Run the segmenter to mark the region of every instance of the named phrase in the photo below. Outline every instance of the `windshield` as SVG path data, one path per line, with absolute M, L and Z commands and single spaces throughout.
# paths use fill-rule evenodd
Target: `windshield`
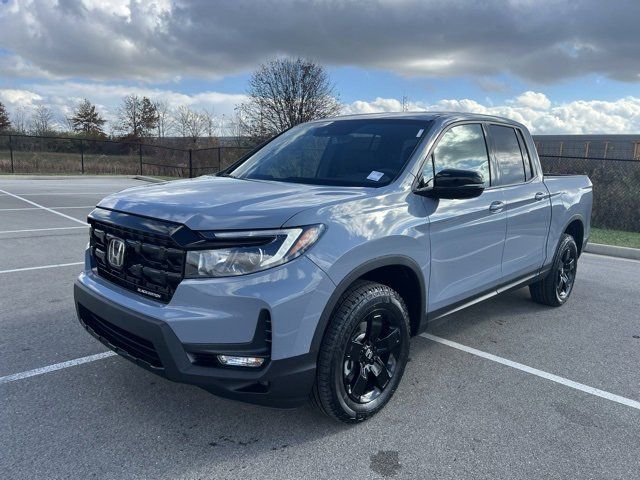
M 300 125 L 289 130 L 270 142 L 229 173 L 233 176 L 239 178 L 340 186 L 365 186 L 376 187 L 388 184 L 399 174 L 420 140 L 431 124 L 427 121 L 388 119 L 353 119 L 318 122 Z

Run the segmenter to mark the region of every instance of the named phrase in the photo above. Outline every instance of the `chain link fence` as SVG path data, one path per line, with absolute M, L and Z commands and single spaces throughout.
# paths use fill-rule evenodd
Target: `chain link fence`
M 188 149 L 155 144 L 84 138 L 3 134 L 0 138 L 0 173 L 31 174 L 101 174 L 146 175 L 168 177 L 190 177 L 217 172 L 227 167 L 253 149 L 249 147 L 224 146 L 196 149 Z
M 593 196 L 592 227 L 640 232 L 640 161 L 629 159 L 619 159 L 599 157 L 586 158 L 577 156 L 540 155 L 543 172 L 550 174 L 579 174 L 588 175 L 593 184 Z

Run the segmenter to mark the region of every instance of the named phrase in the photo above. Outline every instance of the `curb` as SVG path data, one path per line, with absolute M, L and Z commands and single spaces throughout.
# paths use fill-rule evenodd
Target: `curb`
M 592 243 L 587 243 L 584 249 L 585 252 L 590 253 L 637 260 L 640 260 L 640 249 L 636 248 L 625 247 Z
M 137 175 L 132 177 L 133 179 L 154 183 L 161 183 L 167 181 L 165 180 L 159 179 L 157 178 L 139 175 Z

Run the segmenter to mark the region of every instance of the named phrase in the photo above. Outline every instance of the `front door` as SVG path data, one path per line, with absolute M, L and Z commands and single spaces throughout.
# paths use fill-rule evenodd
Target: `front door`
M 451 308 L 470 297 L 490 291 L 497 286 L 502 276 L 501 263 L 506 231 L 506 212 L 503 190 L 491 188 L 491 180 L 488 153 L 482 124 L 473 123 L 453 126 L 447 130 L 439 140 L 423 170 L 423 183 L 429 185 L 436 173 L 444 169 L 476 170 L 484 177 L 486 190 L 478 198 L 459 200 L 425 199 L 430 224 L 431 264 L 428 298 L 428 311 L 434 313 Z

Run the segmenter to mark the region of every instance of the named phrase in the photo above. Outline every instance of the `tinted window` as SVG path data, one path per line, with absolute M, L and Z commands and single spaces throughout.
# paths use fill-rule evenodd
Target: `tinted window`
M 489 130 L 492 141 L 494 153 L 497 160 L 500 172 L 500 185 L 506 185 L 521 183 L 525 181 L 525 177 L 523 160 L 515 130 L 509 127 L 494 125 L 490 125 Z
M 433 175 L 445 169 L 453 169 L 472 170 L 481 174 L 485 181 L 485 186 L 489 186 L 490 181 L 488 155 L 483 130 L 480 124 L 469 124 L 456 126 L 448 130 L 440 139 L 433 152 L 431 162 L 426 162 L 423 172 L 423 179 L 424 185 L 433 185 Z
M 533 178 L 533 169 L 531 161 L 522 132 L 518 129 L 518 138 L 522 155 L 524 160 L 525 170 L 525 174 L 526 180 Z
M 366 120 L 338 120 L 299 125 L 284 133 L 270 142 L 240 165 L 230 172 L 232 176 L 240 178 L 257 179 L 314 184 L 380 187 L 389 183 L 399 174 L 423 135 L 428 129 L 430 122 L 409 120 L 370 119 Z

